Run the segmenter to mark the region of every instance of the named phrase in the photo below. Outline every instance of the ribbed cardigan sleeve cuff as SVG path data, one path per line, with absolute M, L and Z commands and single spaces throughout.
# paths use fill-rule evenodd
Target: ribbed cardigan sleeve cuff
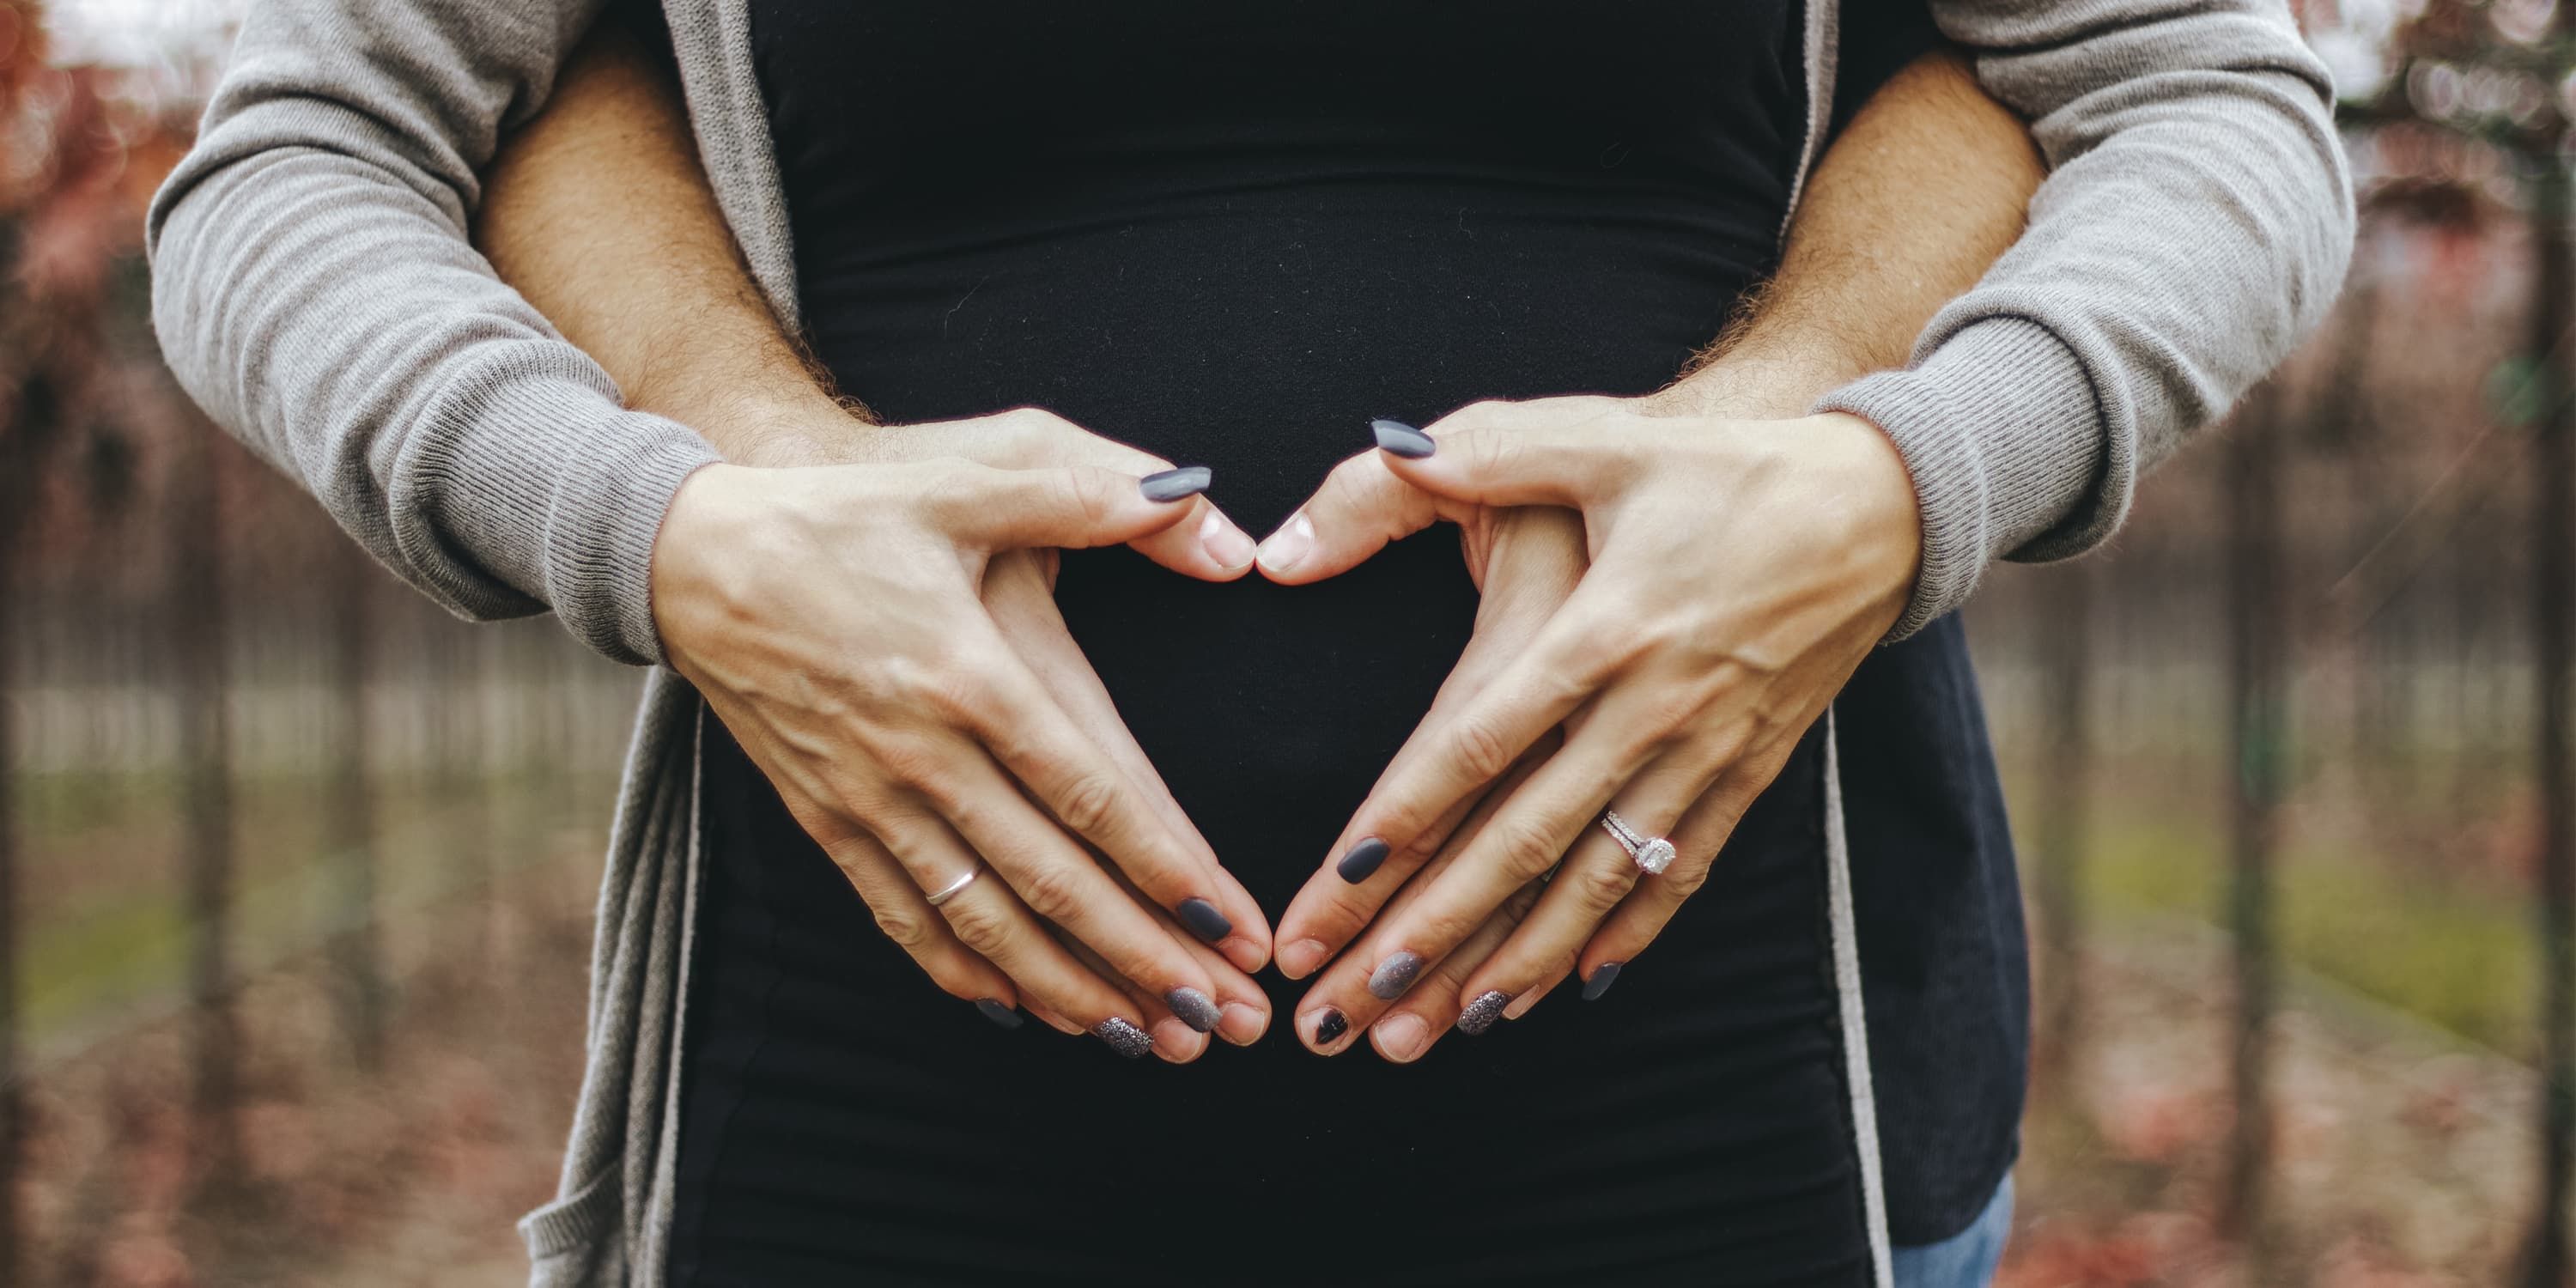
M 613 660 L 646 666 L 663 660 L 650 597 L 650 559 L 662 519 L 679 487 L 696 470 L 721 458 L 703 438 L 675 421 L 626 410 L 591 383 L 598 378 L 582 359 L 531 355 L 533 367 L 470 382 L 439 410 L 421 459 L 398 471 L 418 493 L 417 505 L 394 507 L 413 530 L 396 534 L 399 544 L 438 541 L 460 558 L 550 607 L 574 636 Z
M 1870 420 L 1891 438 L 1911 473 L 1921 510 L 1922 557 L 1915 593 L 1887 640 L 1901 640 L 1968 600 L 1988 563 L 2014 552 L 2083 511 L 2101 480 L 2105 435 L 2102 412 L 2090 379 L 2074 351 L 2043 326 L 2016 317 L 1991 317 L 1969 324 L 1943 339 L 1911 369 L 1873 374 L 1826 395 L 1814 410 L 1846 412 Z

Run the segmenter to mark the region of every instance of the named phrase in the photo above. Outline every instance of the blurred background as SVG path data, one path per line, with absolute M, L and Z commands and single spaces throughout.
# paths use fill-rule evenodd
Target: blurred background
M 2031 896 L 2040 1017 L 2016 1230 L 2007 1285 L 2566 1284 L 2571 1144 L 2576 1138 L 2576 808 L 2570 794 L 2571 591 L 2576 591 L 2576 440 L 2571 440 L 2569 187 L 2576 39 L 2553 0 L 2311 0 L 2301 17 L 2340 78 L 2364 221 L 2351 281 L 2335 317 L 2292 364 L 2148 487 L 2116 549 L 2073 565 L 2001 569 L 1970 613 Z M 242 0 L 0 0 L 0 1286 L 512 1284 L 525 1279 L 512 1219 L 549 1196 L 578 1071 L 592 893 L 638 675 L 590 658 L 548 620 L 468 629 L 390 581 L 298 494 L 205 423 L 157 363 L 138 242 L 144 200 L 186 145 Z

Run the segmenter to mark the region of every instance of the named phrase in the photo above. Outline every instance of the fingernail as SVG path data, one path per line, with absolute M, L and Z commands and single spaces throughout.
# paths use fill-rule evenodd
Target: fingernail
M 1390 852 L 1390 846 L 1380 838 L 1371 836 L 1364 838 L 1352 846 L 1338 863 L 1337 872 L 1346 883 L 1361 884 L 1380 867 Z
M 1298 940 L 1281 949 L 1277 956 L 1277 963 L 1283 975 L 1291 979 L 1301 978 L 1316 968 L 1325 958 L 1327 951 L 1325 945 L 1319 940 L 1309 938 Z
M 1545 989 L 1516 996 L 1504 1009 L 1502 1017 L 1506 1020 L 1517 1020 L 1523 1016 L 1538 1003 L 1545 994 Z
M 987 1020 L 1006 1030 L 1016 1030 L 1023 1026 L 1024 1019 L 1017 1010 L 993 998 L 979 998 L 974 1003 L 975 1007 Z
M 1192 932 L 1204 941 L 1212 944 L 1223 940 L 1232 930 L 1231 922 L 1207 899 L 1193 897 L 1183 901 L 1176 909 L 1177 915 Z
M 1141 1058 L 1153 1048 L 1153 1039 L 1132 1023 L 1120 1017 L 1111 1017 L 1096 1025 L 1091 1031 L 1120 1055 L 1132 1059 Z
M 1378 1048 L 1386 1058 L 1401 1062 L 1417 1058 L 1427 1046 L 1429 1032 L 1427 1022 L 1410 1013 L 1400 1013 L 1376 1023 L 1374 1031 Z
M 1324 1012 L 1314 1031 L 1313 1046 L 1318 1049 L 1328 1048 L 1348 1031 L 1348 1021 L 1345 1015 L 1335 1008 Z
M 1258 552 L 1259 562 L 1272 573 L 1285 573 L 1301 563 L 1313 549 L 1314 531 L 1311 519 L 1301 511 L 1261 543 Z
M 1223 1018 L 1218 1028 L 1218 1034 L 1230 1043 L 1240 1046 L 1247 1046 L 1258 1040 L 1266 1029 L 1268 1018 L 1264 1012 L 1247 1004 L 1230 1002 L 1223 1006 Z
M 1498 990 L 1490 990 L 1479 995 L 1464 1009 L 1456 1022 L 1458 1031 L 1471 1036 L 1481 1035 L 1493 1026 L 1511 1000 L 1510 995 Z
M 1376 419 L 1370 423 L 1378 447 L 1394 455 L 1408 459 L 1420 459 L 1432 456 L 1436 450 L 1435 440 L 1413 427 L 1391 419 Z
M 1592 976 L 1585 981 L 1581 991 L 1582 1000 L 1588 1001 L 1597 999 L 1611 987 L 1620 973 L 1622 962 L 1605 962 L 1596 968 Z
M 1374 970 L 1367 983 L 1367 990 L 1379 1000 L 1393 1000 L 1402 995 L 1418 974 L 1424 963 L 1421 957 L 1409 951 L 1400 951 L 1384 959 Z
M 1206 490 L 1212 481 L 1212 472 L 1207 466 L 1172 468 L 1139 479 L 1140 491 L 1147 500 L 1163 504 L 1194 496 Z
M 1213 1031 L 1222 1020 L 1222 1013 L 1207 993 L 1188 987 L 1175 987 L 1164 994 L 1164 1000 L 1175 1016 L 1200 1034 Z
M 1229 572 L 1249 565 L 1255 558 L 1257 548 L 1250 537 L 1212 508 L 1200 526 L 1199 537 L 1210 558 Z

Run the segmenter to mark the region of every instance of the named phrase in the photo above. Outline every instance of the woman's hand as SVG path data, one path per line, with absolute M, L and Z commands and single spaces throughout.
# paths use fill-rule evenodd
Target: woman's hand
M 867 429 L 869 461 L 772 470 L 711 466 L 685 484 L 667 517 L 654 559 L 655 611 L 672 664 L 697 685 L 806 828 L 843 869 L 884 925 L 948 991 L 1004 1009 L 1023 996 L 1036 1014 L 1095 1032 L 1129 1055 L 1145 1050 L 1148 1029 L 1167 1056 L 1194 1056 L 1210 1028 L 1247 1042 L 1267 1024 L 1267 1002 L 1245 975 L 1268 956 L 1259 910 L 1160 791 L 1135 781 L 1141 756 L 1120 756 L 1066 710 L 1107 701 L 1061 673 L 1061 658 L 1033 667 L 1016 647 L 1053 621 L 1044 548 L 1132 542 L 1167 564 L 1217 580 L 1244 570 L 1250 543 L 1200 499 L 1205 477 L 1147 478 L 1090 465 L 1001 468 L 954 458 L 902 459 L 927 447 L 1033 461 L 1133 453 L 1033 411 L 942 425 Z M 935 910 L 924 892 L 946 889 L 984 861 L 997 879 L 970 881 Z M 1007 632 L 986 597 L 1012 604 Z M 1117 865 L 1113 873 L 1085 851 L 1086 841 Z
M 1298 1007 L 1298 1033 L 1311 1046 L 1327 1012 L 1355 1031 L 1403 997 L 1403 1013 L 1480 1030 L 1499 1015 L 1520 1013 L 1575 967 L 1596 984 L 1647 944 L 1706 875 L 1718 846 L 1855 666 L 1896 617 L 1914 573 L 1920 537 L 1910 481 L 1892 445 L 1868 423 L 1840 415 L 1773 423 L 1674 412 L 1671 399 L 1564 398 L 1472 405 L 1419 435 L 1387 430 L 1388 449 L 1355 458 L 1263 549 L 1263 568 L 1280 581 L 1325 577 L 1436 516 L 1463 524 L 1473 567 L 1480 532 L 1499 532 L 1497 507 L 1569 507 L 1580 514 L 1590 563 L 1571 595 L 1519 643 L 1462 666 L 1279 926 L 1280 962 L 1293 972 L 1358 939 Z M 1488 811 L 1477 834 L 1388 903 L 1471 804 L 1561 721 L 1567 742 Z M 1647 878 L 1595 822 L 1606 804 L 1648 835 L 1669 835 L 1682 856 L 1665 875 Z M 1415 1058 L 1440 1032 L 1391 1023 L 1376 1036 L 1389 1058 Z M 1515 929 L 1507 901 L 1565 860 Z M 1417 498 L 1390 505 L 1371 470 L 1411 485 Z M 1386 855 L 1351 883 L 1352 856 Z M 1280 545 L 1307 555 L 1273 572 Z M 1375 505 L 1335 504 L 1336 496 L 1376 498 Z

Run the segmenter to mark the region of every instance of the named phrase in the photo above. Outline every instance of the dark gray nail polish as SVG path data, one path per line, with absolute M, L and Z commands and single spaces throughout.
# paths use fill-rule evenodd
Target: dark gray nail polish
M 1314 1036 L 1314 1045 L 1318 1047 L 1328 1047 L 1348 1031 L 1348 1021 L 1345 1015 L 1337 1010 L 1327 1010 L 1317 1025 Z
M 1393 1000 L 1401 996 L 1418 974 L 1424 963 L 1420 956 L 1409 951 L 1400 951 L 1384 959 L 1376 968 L 1367 982 L 1367 989 L 1371 995 L 1381 1000 Z
M 1390 852 L 1390 846 L 1379 838 L 1372 836 L 1363 838 L 1349 849 L 1337 865 L 1337 873 L 1346 883 L 1358 884 L 1364 881 L 1380 867 Z
M 1215 943 L 1225 938 L 1231 932 L 1231 923 L 1209 900 L 1193 897 L 1179 904 L 1175 912 L 1191 932 L 1206 942 Z
M 1096 1025 L 1091 1031 L 1120 1055 L 1132 1059 L 1141 1058 L 1153 1048 L 1152 1037 L 1131 1023 L 1121 1017 L 1111 1017 Z
M 1172 468 L 1139 479 L 1140 490 L 1146 499 L 1156 502 L 1172 502 L 1203 493 L 1211 484 L 1212 472 L 1207 466 Z
M 1200 1033 L 1212 1032 L 1222 1020 L 1221 1011 L 1208 995 L 1194 988 L 1179 987 L 1168 991 L 1164 996 L 1166 1004 L 1176 1017 Z
M 1500 1018 L 1511 999 L 1510 995 L 1498 990 L 1490 990 L 1479 995 L 1464 1009 L 1456 1022 L 1456 1028 L 1461 1032 L 1471 1036 L 1484 1034 Z
M 1605 962 L 1598 967 L 1582 987 L 1581 996 L 1584 1001 L 1595 1000 L 1608 990 L 1617 978 L 1622 966 L 1621 962 Z
M 1024 1017 L 1015 1009 L 992 998 L 981 998 L 974 1002 L 976 1009 L 988 1020 L 1005 1030 L 1016 1030 L 1023 1026 Z
M 1370 422 L 1377 446 L 1392 454 L 1409 459 L 1420 459 L 1432 456 L 1436 450 L 1436 441 L 1414 427 L 1389 419 L 1377 419 Z

